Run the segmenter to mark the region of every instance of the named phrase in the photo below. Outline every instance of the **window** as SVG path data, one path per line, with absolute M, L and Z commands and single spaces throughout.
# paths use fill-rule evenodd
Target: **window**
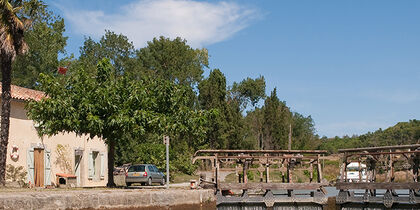
M 154 172 L 154 168 L 152 166 L 148 166 L 148 170 L 151 172 Z
M 128 171 L 129 172 L 144 172 L 145 170 L 145 166 L 143 165 L 139 165 L 135 166 L 131 166 Z
M 98 180 L 104 179 L 105 169 L 105 160 L 104 153 L 100 153 L 99 151 L 92 151 L 90 152 L 89 153 L 89 179 L 91 179 L 95 181 L 100 181 Z

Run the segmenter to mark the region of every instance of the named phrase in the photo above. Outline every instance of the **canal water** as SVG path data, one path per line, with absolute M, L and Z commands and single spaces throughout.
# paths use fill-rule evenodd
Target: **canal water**
M 328 198 L 328 205 L 323 209 L 322 205 L 304 204 L 298 204 L 276 205 L 271 208 L 267 208 L 263 205 L 254 205 L 250 204 L 242 205 L 230 205 L 220 206 L 216 207 L 216 202 L 201 204 L 203 205 L 183 205 L 164 207 L 131 208 L 123 209 L 124 210 L 189 210 L 272 210 L 336 210 L 337 208 L 335 204 L 335 198 L 338 194 L 338 190 L 334 187 L 326 187 L 327 194 Z M 339 209 L 344 210 L 387 210 L 383 206 L 379 205 L 352 204 L 350 205 L 343 206 Z M 395 205 L 391 208 L 397 210 L 420 209 L 420 207 L 416 207 L 405 205 Z M 285 192 L 279 191 L 273 191 L 273 194 L 281 194 Z M 295 193 L 308 193 L 305 191 L 295 190 Z M 378 190 L 377 194 L 384 193 L 386 192 Z M 364 193 L 364 191 L 357 191 L 354 193 Z M 402 190 L 397 193 L 406 193 Z

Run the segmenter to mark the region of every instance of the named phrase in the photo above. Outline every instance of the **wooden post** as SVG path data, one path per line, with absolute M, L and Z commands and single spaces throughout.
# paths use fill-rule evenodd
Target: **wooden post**
M 320 160 L 320 156 L 318 153 L 317 165 L 318 179 L 318 183 L 321 183 L 322 181 L 322 176 L 323 178 L 322 171 Z
M 343 163 L 342 167 L 341 176 L 340 175 L 341 182 L 347 182 L 347 164 L 348 166 L 347 161 L 347 153 L 344 153 Z
M 309 166 L 310 174 L 310 184 L 313 180 L 313 159 L 311 159 L 310 162 L 310 168 Z
M 218 156 L 216 153 L 215 158 L 215 165 L 216 163 L 215 168 L 216 168 L 215 173 L 216 189 L 219 189 L 219 183 L 220 185 L 219 180 L 219 175 L 220 171 L 219 170 L 219 165 Z
M 290 166 L 290 158 L 288 158 L 286 163 L 287 165 L 287 182 L 289 183 L 293 183 L 292 176 L 292 174 Z
M 292 136 L 291 124 L 289 124 L 289 139 L 288 146 L 288 150 L 291 150 L 292 138 L 291 140 Z
M 393 160 L 393 155 L 391 154 L 389 154 L 388 170 L 386 180 L 388 182 L 393 182 L 394 180 L 394 175 Z M 389 151 L 392 152 L 392 150 Z
M 266 164 L 266 183 L 269 183 L 269 164 Z
M 362 179 L 361 166 L 362 168 L 360 158 L 359 156 L 358 161 L 358 170 L 359 178 L 358 182 L 362 182 Z
M 244 161 L 243 168 L 243 183 L 245 183 L 246 185 L 247 181 L 247 173 L 248 163 L 245 159 Z

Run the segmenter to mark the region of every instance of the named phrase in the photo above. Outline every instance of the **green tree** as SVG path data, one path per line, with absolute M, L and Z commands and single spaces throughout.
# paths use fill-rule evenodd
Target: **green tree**
M 291 114 L 289 109 L 284 102 L 280 101 L 277 95 L 277 91 L 275 87 L 274 89 L 269 97 L 265 100 L 264 109 L 263 134 L 264 132 L 263 149 L 286 149 L 288 140 L 289 128 L 290 123 L 291 125 Z
M 106 30 L 105 33 L 98 42 L 95 41 L 91 38 L 86 38 L 83 45 L 80 49 L 80 55 L 78 65 L 82 65 L 86 70 L 92 74 L 95 74 L 96 65 L 101 59 L 105 58 L 109 59 L 114 68 L 115 72 L 114 76 L 120 76 L 126 73 L 126 71 L 133 71 L 135 68 L 134 61 L 135 53 L 135 49 L 133 43 L 125 36 L 121 34 L 116 34 L 112 31 Z
M 226 79 L 223 73 L 218 69 L 214 69 L 216 70 L 211 71 L 209 77 L 200 82 L 198 86 L 199 92 L 199 101 L 202 108 L 208 110 L 212 109 L 216 109 L 218 114 L 208 120 L 210 125 L 209 132 L 207 135 L 209 146 L 212 148 L 227 148 L 227 136 L 226 131 L 228 124 L 226 117 L 227 112 L 226 93 L 227 95 L 226 86 Z
M 313 120 L 311 116 L 306 117 L 301 114 L 295 112 L 293 113 L 292 114 L 292 149 L 316 149 L 317 145 L 317 137 L 315 134 L 315 129 Z
M 24 39 L 24 32 L 27 27 L 24 26 L 28 24 L 28 22 L 24 16 L 20 16 L 20 12 L 23 6 L 23 1 L 16 1 L 0 0 L 0 59 L 2 75 L 2 84 L 1 106 L 2 106 L 1 113 L 1 123 L 0 146 L 0 185 L 5 185 L 6 156 L 9 137 L 10 117 L 11 84 L 12 63 L 17 55 L 24 54 L 27 50 L 27 45 Z
M 148 44 L 145 48 L 140 49 L 137 53 L 138 64 L 142 70 L 142 74 L 150 75 L 154 77 L 158 77 L 193 87 L 194 87 L 201 81 L 204 68 L 208 68 L 208 53 L 206 49 L 194 49 L 187 45 L 186 40 L 181 39 L 179 37 L 173 40 L 163 37 L 159 37 L 159 39 L 155 38 L 151 41 Z
M 118 142 L 126 140 L 125 135 L 142 136 L 149 132 L 174 136 L 187 134 L 195 137 L 195 142 L 184 142 L 196 146 L 204 143 L 206 112 L 192 110 L 185 104 L 189 103 L 184 96 L 186 88 L 169 81 L 145 78 L 137 81 L 132 80 L 127 77 L 115 77 L 115 73 L 109 60 L 104 60 L 98 63 L 95 78 L 88 74 L 83 68 L 75 69 L 69 76 L 64 78 L 64 82 L 60 82 L 60 78 L 41 74 L 39 87 L 49 96 L 38 102 L 32 100 L 28 105 L 28 116 L 34 121 L 39 123 L 39 135 L 54 135 L 60 132 L 75 132 L 79 134 L 89 134 L 91 138 L 96 136 L 103 139 L 108 146 L 108 186 L 114 186 L 113 174 L 115 147 Z M 137 139 L 140 143 L 142 139 Z
M 13 83 L 17 85 L 29 88 L 33 88 L 36 86 L 36 82 L 40 73 L 51 74 L 49 75 L 57 74 L 57 67 L 61 66 L 66 66 L 68 63 L 64 59 L 60 62 L 58 58 L 59 54 L 65 54 L 65 49 L 67 37 L 66 38 L 63 34 L 65 30 L 64 19 L 53 14 L 42 1 L 38 2 L 34 0 L 32 3 L 38 6 L 32 8 L 36 9 L 35 11 L 31 10 L 26 6 L 23 11 L 27 16 L 31 16 L 32 24 L 24 33 L 25 39 L 29 47 L 28 52 L 23 55 L 18 56 L 13 64 L 14 71 L 12 73 Z
M 255 79 L 247 78 L 243 80 L 239 83 L 234 82 L 231 91 L 235 97 L 237 97 L 243 105 L 244 106 L 246 107 L 249 103 L 253 106 L 255 106 L 259 101 L 265 97 L 265 89 L 266 85 L 265 80 L 263 76 L 261 76 Z

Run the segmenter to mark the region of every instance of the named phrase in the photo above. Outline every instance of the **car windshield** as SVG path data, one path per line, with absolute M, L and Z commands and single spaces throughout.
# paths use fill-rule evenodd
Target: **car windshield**
M 347 171 L 353 171 L 351 172 L 358 171 L 359 171 L 359 167 L 349 167 L 348 166 Z
M 144 172 L 145 170 L 145 166 L 143 165 L 140 165 L 136 166 L 131 166 L 128 171 L 129 172 Z

